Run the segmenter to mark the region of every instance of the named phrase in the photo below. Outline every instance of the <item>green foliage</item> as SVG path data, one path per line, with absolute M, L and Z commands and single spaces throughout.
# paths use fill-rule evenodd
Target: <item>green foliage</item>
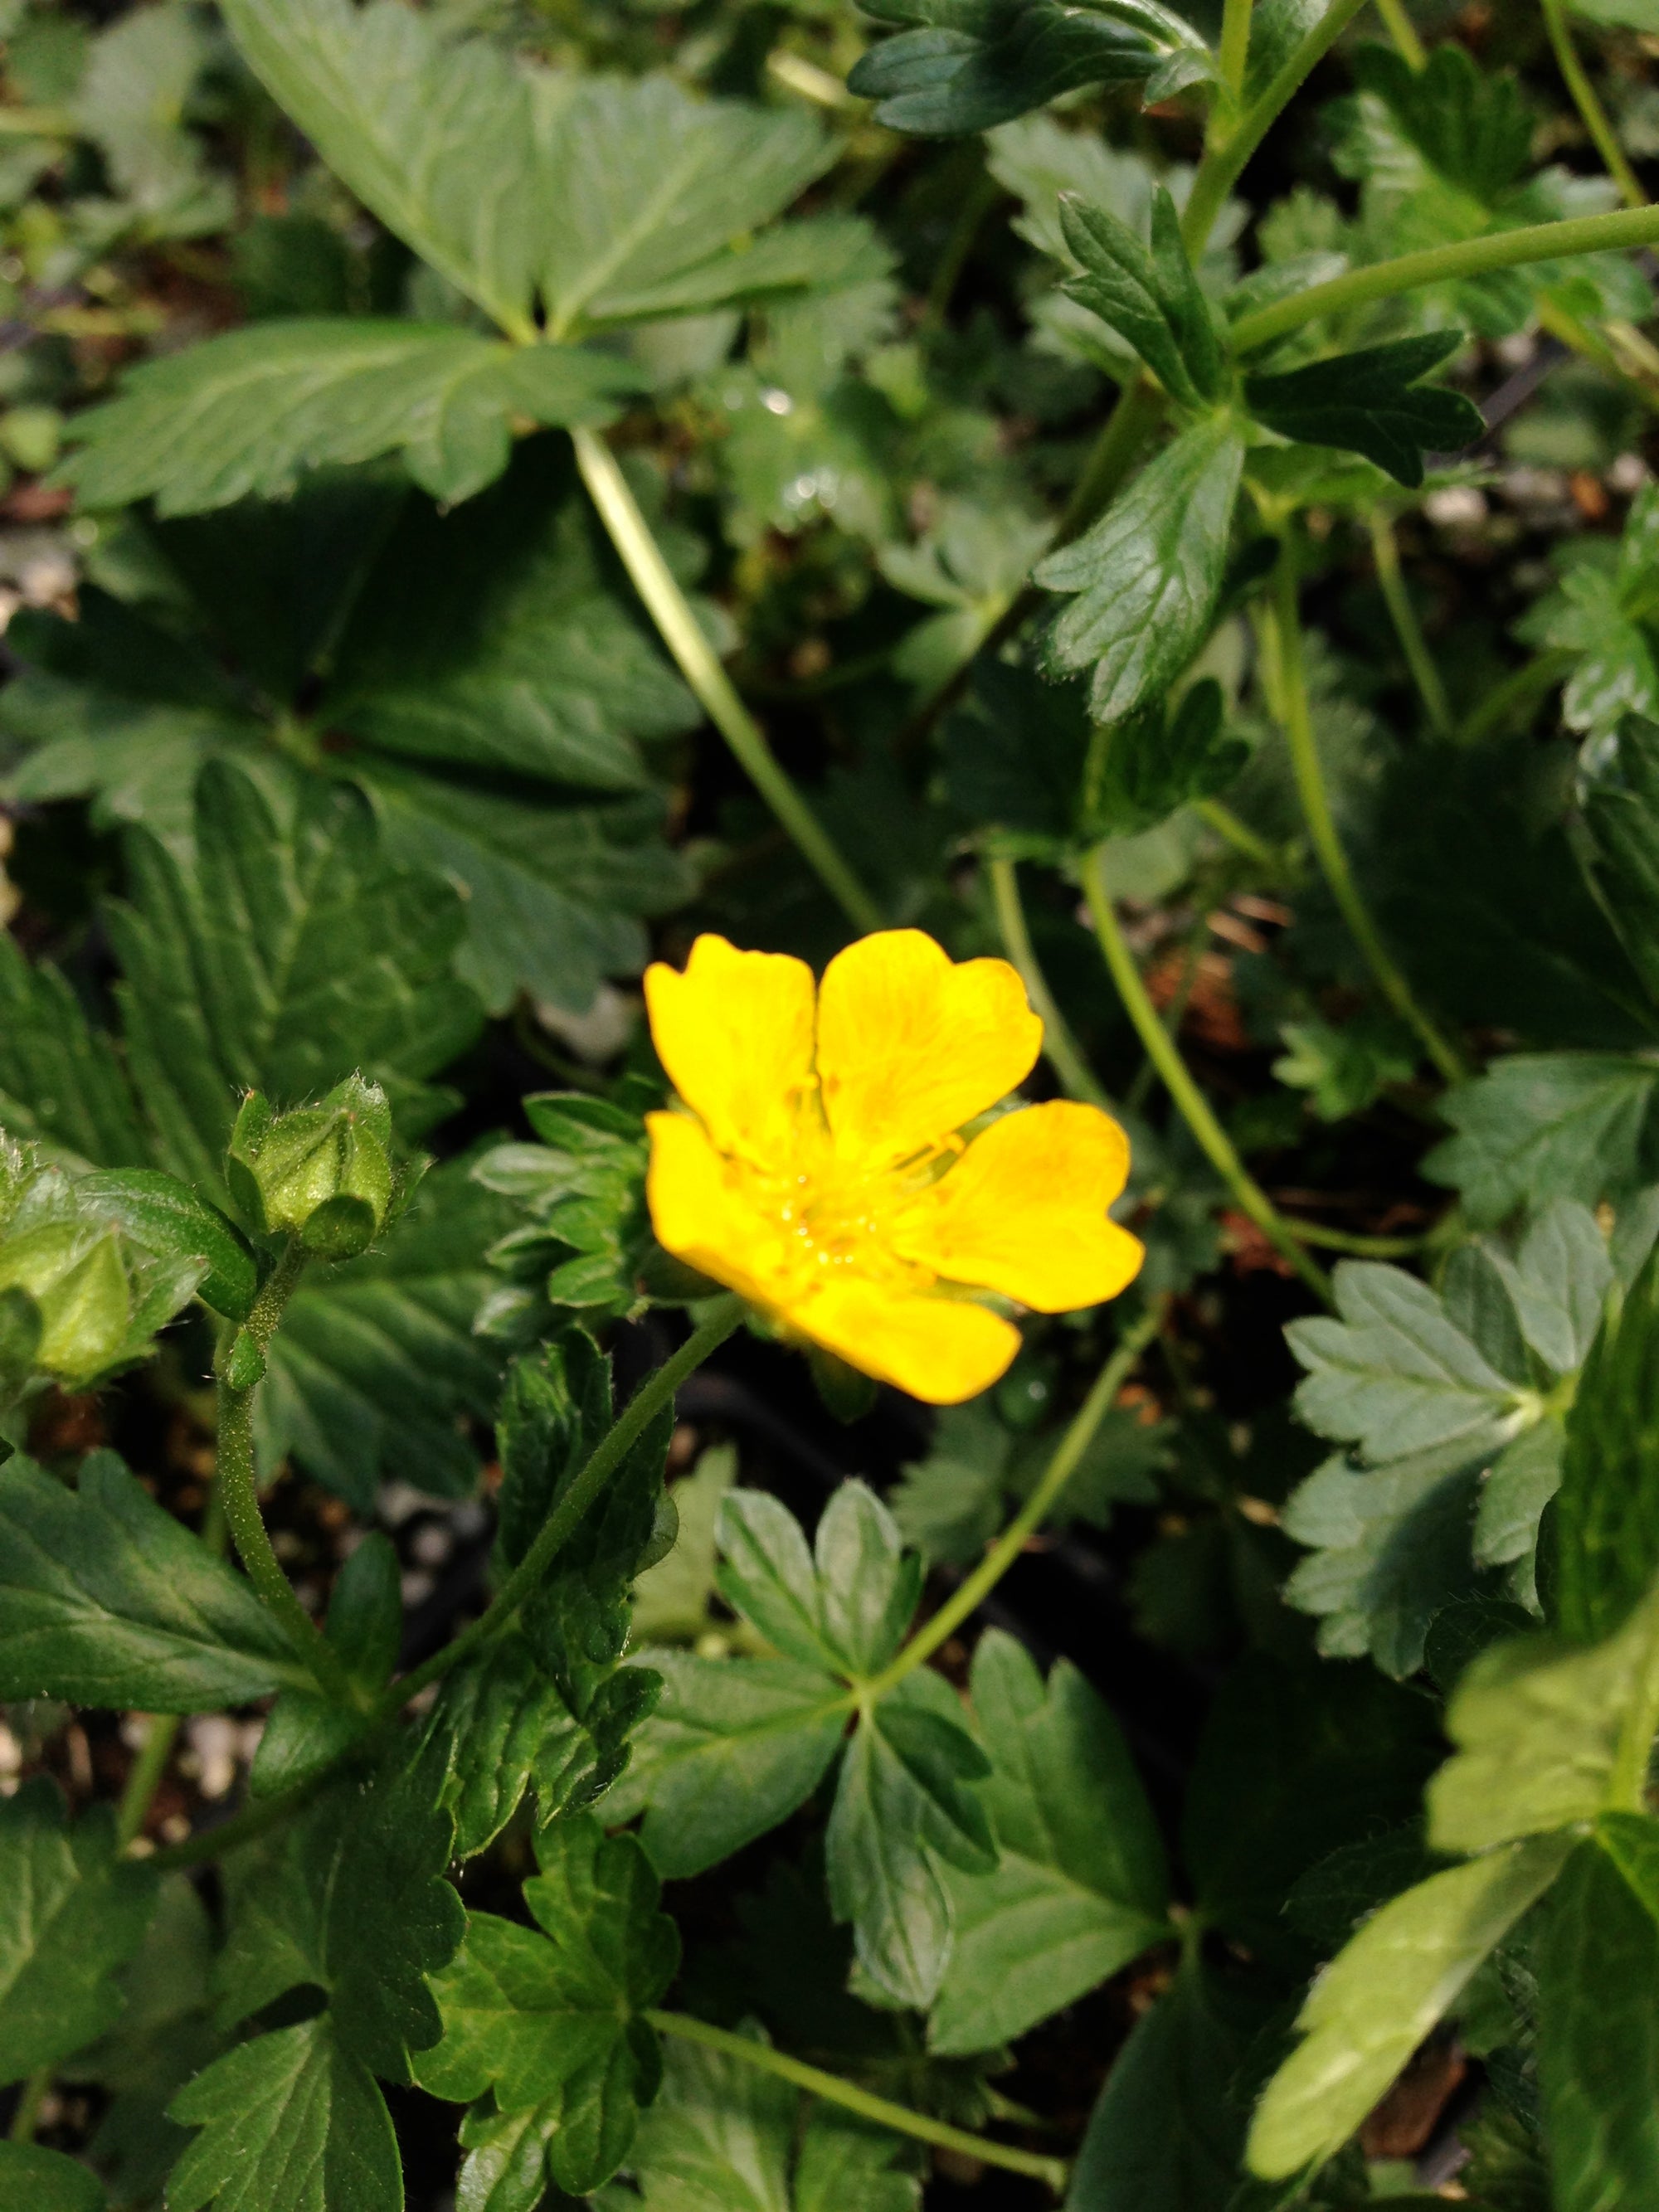
M 678 1961 L 674 1925 L 658 1911 L 658 1884 L 647 1859 L 631 1837 L 607 1838 L 593 1820 L 582 1817 L 544 1831 L 538 1839 L 538 1873 L 525 1884 L 525 1896 L 542 1934 L 483 1913 L 470 1915 L 465 1947 L 436 1986 L 444 2023 L 443 2040 L 420 2061 L 420 2079 L 441 2095 L 471 2100 L 490 2091 L 505 2113 L 536 2109 L 547 2137 L 547 2168 L 559 2187 L 585 2194 L 606 2179 L 629 2152 L 641 2106 L 652 2101 L 663 2070 L 655 2034 L 641 2015 L 665 1991 Z
M 976 1648 L 972 1675 L 973 1711 L 992 1766 L 983 1793 L 998 1845 L 998 1865 L 989 1875 L 952 1874 L 949 1881 L 956 1926 L 956 1942 L 929 2027 L 931 2047 L 944 2052 L 988 2050 L 1012 2039 L 1106 1978 L 1167 1932 L 1167 1883 L 1160 1839 L 1128 1754 L 1110 1714 L 1074 1669 L 1060 1662 L 1045 1686 L 1032 1662 L 1012 1638 L 991 1630 Z
M 58 2152 L 9 2142 L 0 2146 L 0 2204 L 32 2208 L 30 2212 L 103 2212 L 107 2201 L 98 2179 L 84 2166 Z
M 27 1784 L 0 1808 L 0 1862 L 6 1870 L 0 1908 L 0 1988 L 4 1996 L 4 2024 L 0 2029 L 0 2079 L 15 2082 L 38 2067 L 62 2059 L 112 2025 L 123 2007 L 116 1976 L 142 1943 L 155 1891 L 153 1871 L 118 1856 L 112 1821 L 102 1809 L 71 1824 L 56 1785 L 43 1778 Z
M 1175 205 L 1166 189 L 1158 188 L 1152 198 L 1150 251 L 1119 217 L 1072 194 L 1061 194 L 1059 207 L 1065 244 L 1085 273 L 1065 285 L 1067 296 L 1091 312 L 1129 345 L 1177 403 L 1197 409 L 1220 398 L 1224 386 L 1224 356 L 1213 319 L 1188 261 Z
M 309 1683 L 284 1633 L 255 1598 L 249 1586 L 152 1499 L 112 1453 L 99 1452 L 83 1461 L 74 1491 L 24 1458 L 13 1458 L 0 1473 L 0 1524 L 6 1533 L 0 1563 L 0 1692 L 11 1698 L 52 1695 L 78 1704 L 186 1712 L 247 1702 L 291 1681 Z
M 1580 1640 L 1599 1639 L 1615 1628 L 1645 1592 L 1659 1564 L 1659 1540 L 1647 1470 L 1651 1466 L 1655 1418 L 1653 1374 L 1659 1279 L 1659 1258 L 1650 1256 L 1625 1298 L 1607 1315 L 1588 1360 L 1569 1420 L 1558 1512 L 1558 1610 L 1563 1630 Z
M 1422 379 L 1460 346 L 1461 333 L 1435 332 L 1327 358 L 1285 373 L 1249 376 L 1243 392 L 1252 413 L 1272 430 L 1300 442 L 1359 453 L 1407 488 L 1417 489 L 1424 481 L 1425 453 L 1458 453 L 1484 434 L 1484 422 L 1474 404 L 1460 394 L 1422 384 Z

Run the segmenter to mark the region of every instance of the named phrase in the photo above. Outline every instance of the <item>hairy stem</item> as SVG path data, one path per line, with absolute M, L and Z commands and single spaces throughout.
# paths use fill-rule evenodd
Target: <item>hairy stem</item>
M 1646 196 L 1622 148 L 1572 41 L 1562 0 L 1540 0 L 1541 12 L 1560 75 L 1607 171 L 1629 208 L 1638 209 L 1647 205 Z
M 890 1692 L 904 1677 L 930 1657 L 980 1606 L 1024 1550 L 1028 1540 L 1055 1505 L 1101 1423 L 1142 1352 L 1162 1326 L 1165 1303 L 1160 1298 L 1126 1331 L 1103 1368 L 1023 1508 L 949 1600 L 921 1627 L 884 1671 L 861 1686 L 864 1697 L 872 1703 Z
M 1043 1051 L 1068 1095 L 1109 1112 L 1113 1110 L 1109 1097 L 1089 1066 L 1050 990 L 1036 957 L 1018 890 L 1016 864 L 1009 858 L 990 858 L 986 864 L 999 927 L 1007 957 L 1024 981 L 1030 1004 L 1043 1024 Z
M 1118 921 L 1105 871 L 1105 846 L 1097 848 L 1084 871 L 1084 885 L 1103 954 L 1131 1021 L 1183 1119 L 1241 1210 L 1259 1228 L 1323 1304 L 1332 1304 L 1331 1286 L 1322 1270 L 1310 1258 L 1291 1227 L 1249 1173 L 1232 1143 L 1186 1066 L 1175 1039 L 1169 1035 L 1149 994 Z
M 333 1761 L 293 1790 L 261 1801 L 212 1829 L 154 1855 L 152 1863 L 165 1869 L 198 1864 L 216 1858 L 281 1824 L 313 1798 L 342 1764 L 361 1753 L 365 1741 L 395 1720 L 408 1700 L 505 1630 L 594 1502 L 606 1480 L 662 1406 L 671 1402 L 680 1384 L 737 1327 L 744 1312 L 740 1299 L 731 1294 L 710 1302 L 705 1318 L 678 1351 L 646 1378 L 589 1458 L 483 1615 L 417 1668 L 389 1686 L 370 1713 L 362 1734 Z
M 769 2045 L 708 2025 L 690 2016 L 670 2011 L 650 2010 L 644 2016 L 659 2032 L 696 2045 L 775 2075 L 811 2094 L 911 2138 L 1046 2183 L 1057 2197 L 1064 2192 L 1070 2178 L 1066 2161 L 1023 2151 L 954 2127 L 877 2096 L 842 2079 L 777 2051 Z
M 1426 52 L 1405 8 L 1404 0 L 1376 0 L 1377 10 L 1398 52 L 1413 70 L 1420 70 L 1426 64 Z
M 43 2104 L 52 2087 L 53 2070 L 50 2065 L 36 2069 L 22 2083 L 8 2132 L 8 2139 L 14 2143 L 26 2144 L 32 2142 Z
M 237 1389 L 222 1371 L 217 1379 L 216 1491 L 239 1556 L 258 1595 L 284 1629 L 298 1656 L 326 1695 L 343 1704 L 356 1702 L 351 1683 L 337 1653 L 300 1601 L 273 1549 L 258 1504 L 252 1419 L 253 1388 Z M 307 1261 L 298 1239 L 291 1239 L 272 1273 L 260 1291 L 244 1332 L 264 1352 Z M 219 1364 L 223 1364 L 238 1330 L 228 1329 Z
M 1315 852 L 1328 887 L 1381 992 L 1395 1013 L 1412 1029 L 1431 1060 L 1447 1082 L 1461 1081 L 1468 1073 L 1461 1057 L 1419 1006 L 1407 981 L 1383 944 L 1352 873 L 1332 811 L 1315 734 L 1303 651 L 1293 541 L 1287 536 L 1281 546 L 1273 604 L 1273 627 L 1279 697 L 1277 702 L 1285 730 L 1298 795 Z
M 1433 729 L 1441 738 L 1450 738 L 1455 726 L 1445 690 L 1412 603 L 1402 572 L 1393 522 L 1382 507 L 1370 510 L 1368 523 L 1379 585 L 1410 673 Z
M 1659 243 L 1659 208 L 1647 207 L 1553 222 L 1426 249 L 1358 269 L 1247 315 L 1233 325 L 1231 336 L 1236 353 L 1255 350 L 1311 321 L 1433 284 L 1449 283 L 1502 269 L 1583 254 L 1634 249 Z
M 855 928 L 871 932 L 884 926 L 882 913 L 775 757 L 762 729 L 740 699 L 671 571 L 610 447 L 596 433 L 580 428 L 572 433 L 580 471 L 617 552 L 687 683 L 772 811 Z
M 661 1408 L 671 1403 L 679 1386 L 738 1328 L 744 1309 L 735 1293 L 711 1301 L 706 1316 L 682 1346 L 644 1380 L 550 1515 L 528 1550 L 501 1585 L 484 1613 L 445 1647 L 387 1689 L 374 1718 L 389 1717 L 428 1683 L 438 1680 L 463 1658 L 503 1632 L 544 1576 L 554 1557 L 575 1530 L 628 1451 Z

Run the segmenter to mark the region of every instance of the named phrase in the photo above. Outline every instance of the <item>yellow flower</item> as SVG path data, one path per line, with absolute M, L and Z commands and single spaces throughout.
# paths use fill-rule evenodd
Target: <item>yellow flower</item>
M 656 1234 L 667 1250 L 741 1294 L 781 1328 L 931 1403 L 957 1403 L 986 1389 L 1005 1371 L 1020 1345 L 1017 1328 L 971 1295 L 988 1291 L 1044 1313 L 1088 1306 L 1117 1295 L 1139 1270 L 1144 1248 L 1105 1212 L 1125 1186 L 1129 1146 L 1119 1125 L 1091 1106 L 1056 1101 L 1001 1115 L 966 1141 L 957 1132 L 1012 1091 L 1034 1066 L 1043 1033 L 1014 969 L 997 958 L 956 963 L 925 933 L 898 929 L 867 936 L 836 957 L 816 992 L 811 969 L 794 957 L 738 951 L 716 934 L 698 938 L 684 974 L 655 963 L 644 978 L 653 1039 L 685 1110 L 652 1114 L 648 1201 Z

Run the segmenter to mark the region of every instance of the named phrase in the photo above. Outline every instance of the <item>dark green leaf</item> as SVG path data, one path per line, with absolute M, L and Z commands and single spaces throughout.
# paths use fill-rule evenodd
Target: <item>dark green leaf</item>
M 261 2037 L 231 2050 L 181 2091 L 169 2109 L 173 2120 L 202 2130 L 168 2177 L 166 2192 L 173 2212 L 401 2212 L 404 2198 L 398 2148 L 384 2100 L 368 2069 L 341 2046 L 327 2014 Z
M 1618 740 L 1616 759 L 1589 786 L 1583 816 L 1592 849 L 1592 874 L 1601 892 L 1602 902 L 1653 1001 L 1659 1006 L 1659 725 L 1633 720 L 1625 724 Z M 1659 531 L 1659 499 L 1653 502 L 1656 527 Z
M 286 1684 L 309 1682 L 284 1633 L 247 1584 L 154 1501 L 112 1454 L 100 1451 L 83 1461 L 76 1492 L 28 1462 L 15 1458 L 0 1474 L 0 1693 L 11 1698 L 50 1694 L 82 1705 L 185 1713 L 248 1702 Z
M 1058 1662 L 1046 1686 L 1024 1650 L 1001 1631 L 990 1630 L 975 1648 L 971 1680 L 975 1716 L 993 1768 L 981 1790 L 1000 1856 L 994 1873 L 947 1876 L 957 1937 L 929 2027 L 930 2047 L 945 2052 L 994 2049 L 1083 1995 L 1167 1933 L 1167 1875 L 1158 1829 L 1124 1742 L 1109 1711 L 1069 1662 Z
M 456 1818 L 454 1855 L 459 1860 L 474 1856 L 487 1847 L 516 1811 L 545 1745 L 562 1735 L 569 1717 L 557 1691 L 537 1667 L 521 1636 L 504 1637 L 451 1671 L 445 1680 L 433 1717 L 434 1734 L 447 1737 L 453 1747 L 446 1802 Z
M 1230 1984 L 1195 1960 L 1182 1965 L 1172 1984 L 1137 2022 L 1094 2107 L 1073 2172 L 1066 2212 L 1220 2212 L 1233 2195 L 1243 2142 L 1244 2114 L 1231 2092 L 1255 2020 Z
M 924 1669 L 914 1671 L 863 1720 L 845 1755 L 825 1840 L 830 1898 L 836 1920 L 853 1923 L 858 1961 L 878 1988 L 896 2003 L 927 2008 L 939 1990 L 951 1949 L 952 1910 L 941 1861 L 962 1872 L 988 1873 L 996 1864 L 996 1847 L 981 1801 L 970 1786 L 989 1772 L 989 1763 L 962 1724 L 954 1695 L 940 1677 Z
M 1220 587 L 1244 447 L 1230 417 L 1220 414 L 1188 428 L 1155 459 L 1082 538 L 1045 559 L 1034 572 L 1036 581 L 1058 592 L 1078 595 L 1054 619 L 1045 648 L 1052 668 L 1068 673 L 1093 669 L 1090 708 L 1097 721 L 1115 722 L 1164 689 L 1185 669 L 1203 642 Z
M 1364 1924 L 1316 1983 L 1297 2020 L 1305 2039 L 1276 2075 L 1256 2112 L 1249 2142 L 1249 2169 L 1267 2178 L 1289 2177 L 1313 2160 L 1329 2158 L 1352 2134 L 1495 1946 L 1554 1879 L 1571 1848 L 1571 1838 L 1544 1837 L 1515 1844 L 1437 1875 L 1395 1899 Z
M 854 1677 L 876 1674 L 898 1649 L 920 1596 L 921 1562 L 905 1552 L 894 1519 L 863 1483 L 851 1480 L 841 1486 L 821 1516 L 812 1553 L 788 1510 L 762 1492 L 734 1491 L 722 1503 L 717 1533 L 722 1561 L 716 1577 L 722 1595 L 781 1652 L 809 1667 Z
M 204 769 L 198 788 L 194 852 L 184 863 L 143 832 L 131 841 L 133 902 L 111 916 L 126 980 L 120 994 L 132 1071 L 167 1164 L 199 1190 L 220 1190 L 221 1160 L 240 1093 L 258 1089 L 284 1107 L 321 1093 L 357 1070 L 404 1096 L 475 1034 L 479 1010 L 448 971 L 465 924 L 458 899 L 428 879 L 395 871 L 379 854 L 373 821 L 356 795 L 316 782 L 301 787 L 283 824 L 252 778 L 221 762 Z
M 1052 0 L 872 0 L 864 10 L 884 24 L 906 27 L 866 54 L 848 77 L 849 90 L 878 103 L 876 119 L 890 129 L 921 135 L 951 136 L 988 130 L 1083 86 L 1140 82 L 1151 77 L 1164 54 L 1142 27 L 1152 22 L 1167 38 L 1171 26 L 1165 11 L 1133 6 L 1085 10 L 1062 7 Z M 1194 48 L 1199 41 L 1182 25 L 1170 46 Z
M 441 501 L 465 500 L 499 477 L 508 464 L 514 417 L 559 425 L 605 421 L 638 378 L 617 358 L 566 346 L 515 347 L 445 326 L 345 319 L 283 321 L 228 333 L 134 369 L 118 399 L 74 418 L 80 449 L 58 472 L 89 507 L 114 507 L 152 497 L 162 516 L 198 513 L 252 496 L 274 500 L 291 492 L 305 471 L 362 463 L 398 452 L 416 482 Z
M 437 2095 L 468 2100 L 491 2088 L 504 2111 L 550 2106 L 549 2167 L 559 2186 L 582 2194 L 599 2185 L 629 2152 L 641 2106 L 654 2095 L 662 2069 L 654 2033 L 639 2015 L 661 1996 L 678 1966 L 678 1943 L 673 1926 L 657 1909 L 659 1884 L 642 1851 L 631 1836 L 606 1838 L 596 1821 L 581 1818 L 544 1831 L 537 1838 L 541 1872 L 525 1884 L 525 1896 L 544 1935 L 490 1916 L 472 1914 L 464 1949 L 438 1984 L 445 2039 L 420 2063 L 421 2083 Z
M 107 2202 L 101 2183 L 85 2166 L 62 2153 L 29 2143 L 0 2142 L 0 2212 L 103 2212 Z
M 1420 1791 L 1442 1749 L 1431 1705 L 1368 1670 L 1328 1667 L 1297 1669 L 1258 1656 L 1246 1662 L 1226 1683 L 1208 1715 L 1183 1814 L 1182 1850 L 1209 1921 L 1266 1956 L 1282 1954 L 1288 1936 L 1284 1902 L 1297 1876 L 1339 1847 L 1381 1825 L 1407 1820 L 1418 1810 Z
M 113 1820 L 101 1807 L 71 1826 L 56 1784 L 39 1777 L 0 1806 L 0 2081 L 17 2081 L 36 2068 L 64 2058 L 111 2026 L 123 2008 L 118 1975 L 143 1939 L 156 1890 L 154 1870 L 118 1856 Z
M 1586 1364 L 1568 1420 L 1561 1486 L 1557 1504 L 1559 1619 L 1565 1633 L 1582 1641 L 1598 1640 L 1615 1629 L 1647 1590 L 1659 1565 L 1659 1500 L 1652 1478 L 1655 1449 L 1659 1447 L 1659 1254 L 1657 1250 L 1647 1261 L 1619 1309 L 1609 1312 Z
M 1225 374 L 1220 339 L 1182 242 L 1178 214 L 1167 191 L 1160 187 L 1153 195 L 1150 249 L 1119 217 L 1073 193 L 1061 194 L 1059 206 L 1066 243 L 1085 272 L 1064 286 L 1068 296 L 1097 315 L 1132 347 L 1176 402 L 1195 409 L 1220 397 Z
M 653 1650 L 649 1662 L 663 1678 L 662 1698 L 641 1734 L 631 1770 L 613 1802 L 620 1817 L 641 1805 L 647 1809 L 641 1840 L 665 1878 L 687 1877 L 718 1863 L 783 1820 L 812 1794 L 840 1747 L 852 1706 L 848 1693 L 836 1677 L 790 1659 L 719 1660 Z
M 1602 2208 L 1644 2203 L 1659 2191 L 1659 1899 L 1653 1888 L 1651 1820 L 1625 1814 L 1577 1846 L 1551 1895 L 1538 1954 L 1540 2014 L 1539 2069 L 1556 2212 L 1602 2212 Z
M 1250 757 L 1247 743 L 1226 733 L 1224 702 L 1219 685 L 1207 678 L 1191 686 L 1171 717 L 1160 702 L 1146 706 L 1096 738 L 1085 771 L 1083 799 L 1085 825 L 1090 833 L 1133 834 L 1158 823 L 1188 801 L 1212 796 L 1236 778 Z
M 144 1161 L 148 1149 L 135 1115 L 131 1094 L 111 1043 L 91 1027 L 64 979 L 51 966 L 30 967 L 12 935 L 0 932 L 0 1121 L 15 1139 L 49 1142 L 55 1149 L 100 1166 L 131 1166 Z
M 1462 343 L 1461 332 L 1437 331 L 1324 359 L 1285 374 L 1253 375 L 1245 380 L 1245 398 L 1252 412 L 1269 428 L 1296 441 L 1360 453 L 1410 489 L 1423 482 L 1425 453 L 1458 453 L 1484 434 L 1484 420 L 1468 398 L 1443 387 L 1422 386 L 1420 380 Z

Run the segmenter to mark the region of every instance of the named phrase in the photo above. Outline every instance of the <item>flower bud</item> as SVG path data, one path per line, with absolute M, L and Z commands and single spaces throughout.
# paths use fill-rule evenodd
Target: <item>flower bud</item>
M 277 1116 L 260 1093 L 249 1094 L 238 1117 L 227 1158 L 227 1180 L 247 1224 L 262 1236 L 295 1234 L 308 1251 L 330 1261 L 353 1257 L 365 1250 L 385 1225 L 393 1206 L 395 1181 L 389 1155 L 392 1130 L 390 1110 L 383 1091 L 354 1074 L 317 1104 Z
M 62 1218 L 9 1237 L 0 1248 L 0 1291 L 19 1290 L 31 1300 L 40 1319 L 33 1363 L 37 1369 L 73 1384 L 87 1382 L 122 1357 L 127 1349 L 132 1316 L 131 1293 L 117 1233 L 80 1221 Z

